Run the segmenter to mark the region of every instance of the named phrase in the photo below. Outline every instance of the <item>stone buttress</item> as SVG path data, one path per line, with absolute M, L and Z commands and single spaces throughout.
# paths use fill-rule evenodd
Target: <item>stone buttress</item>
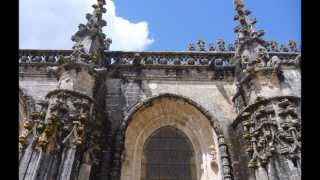
M 30 119 L 25 121 L 23 125 L 24 127 L 19 138 L 19 157 L 20 161 L 19 172 L 19 180 L 33 180 L 52 179 L 63 180 L 76 179 L 87 180 L 95 173 L 90 172 L 98 168 L 101 150 L 101 145 L 105 144 L 102 131 L 107 128 L 103 113 L 100 106 L 101 102 L 95 98 L 100 88 L 98 83 L 100 78 L 98 73 L 95 67 L 102 65 L 101 60 L 104 55 L 104 51 L 110 44 L 110 39 L 105 40 L 106 35 L 102 33 L 102 27 L 106 25 L 106 21 L 102 20 L 102 14 L 107 10 L 102 6 L 106 5 L 104 0 L 98 0 L 97 4 L 93 5 L 94 10 L 92 14 L 87 14 L 86 17 L 88 21 L 86 25 L 80 24 L 79 29 L 72 38 L 75 43 L 71 55 L 61 60 L 59 66 L 52 67 L 56 74 L 58 79 L 58 84 L 55 90 L 48 93 L 46 97 L 46 102 L 36 111 L 32 112 Z
M 256 23 L 255 19 L 251 20 L 247 17 L 251 12 L 244 8 L 244 3 L 240 0 L 235 0 L 236 13 L 235 20 L 239 21 L 240 25 L 235 28 L 238 44 L 236 51 L 235 58 L 237 62 L 236 71 L 236 78 L 237 92 L 233 99 L 238 112 L 238 115 L 233 124 L 234 131 L 237 135 L 243 137 L 238 140 L 240 149 L 237 153 L 241 164 L 246 164 L 248 167 L 241 167 L 247 175 L 248 179 L 263 180 L 281 180 L 286 179 L 294 180 L 301 179 L 301 129 L 300 106 L 300 88 L 300 81 L 296 84 L 287 80 L 286 73 L 291 72 L 300 75 L 300 55 L 293 59 L 284 59 L 280 60 L 277 56 L 270 56 L 267 50 L 269 44 L 261 38 L 265 32 L 261 31 L 255 31 L 252 26 Z M 290 44 L 294 47 L 296 44 Z M 272 47 L 276 46 L 273 43 Z

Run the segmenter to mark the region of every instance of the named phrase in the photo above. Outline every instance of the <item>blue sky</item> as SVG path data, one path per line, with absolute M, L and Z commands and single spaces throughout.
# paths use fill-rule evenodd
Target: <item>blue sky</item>
M 220 38 L 224 38 L 227 43 L 233 42 L 236 36 L 232 30 L 238 23 L 232 20 L 235 13 L 233 4 L 233 0 L 115 0 L 111 7 L 108 8 L 109 12 L 114 15 L 104 16 L 110 25 L 106 27 L 106 33 L 110 35 L 113 40 L 111 47 L 112 50 L 140 50 L 157 51 L 186 50 L 189 43 L 201 39 L 207 42 L 215 42 Z M 20 0 L 20 48 L 63 49 L 70 49 L 72 46 L 70 39 L 71 34 L 75 32 L 78 24 L 85 22 L 84 17 L 86 13 L 91 11 L 90 5 L 95 1 L 91 0 Z M 301 4 L 300 0 L 245 0 L 246 7 L 254 13 L 249 17 L 256 17 L 258 21 L 255 29 L 264 29 L 267 34 L 263 37 L 267 40 L 276 40 L 282 44 L 287 44 L 288 40 L 293 39 L 300 45 L 301 40 Z M 50 28 L 46 23 L 48 17 L 55 17 L 49 22 L 58 24 L 54 28 Z M 42 9 L 39 13 L 33 3 L 40 5 Z M 31 27 L 35 27 L 40 26 L 30 31 Z M 45 17 L 40 19 L 39 15 Z M 61 26 L 59 23 L 62 17 Z M 69 12 L 72 8 L 72 14 Z

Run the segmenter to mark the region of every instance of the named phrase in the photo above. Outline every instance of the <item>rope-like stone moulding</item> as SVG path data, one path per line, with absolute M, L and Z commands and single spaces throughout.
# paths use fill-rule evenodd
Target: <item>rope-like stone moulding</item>
M 207 111 L 199 104 L 193 101 L 189 98 L 185 96 L 166 93 L 164 93 L 149 98 L 145 100 L 138 103 L 134 106 L 126 113 L 123 121 L 116 135 L 115 142 L 115 149 L 113 159 L 113 167 L 110 173 L 111 179 L 115 180 L 116 179 L 120 179 L 121 169 L 121 159 L 124 148 L 125 136 L 126 131 L 129 124 L 133 115 L 137 112 L 152 105 L 153 101 L 164 97 L 169 98 L 179 99 L 184 101 L 198 110 L 209 120 L 211 125 L 215 131 L 218 137 L 219 150 L 221 151 L 220 161 L 222 162 L 222 175 L 224 180 L 233 180 L 232 169 L 231 157 L 230 157 L 227 144 L 226 144 L 222 129 L 220 126 L 218 121 L 211 115 L 209 111 Z

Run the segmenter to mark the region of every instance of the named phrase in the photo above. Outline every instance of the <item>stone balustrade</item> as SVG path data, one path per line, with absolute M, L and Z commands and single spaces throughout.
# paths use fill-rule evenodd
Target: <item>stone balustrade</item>
M 172 65 L 179 66 L 177 65 L 192 66 L 207 66 L 211 65 L 218 66 L 231 66 L 231 60 L 236 52 L 232 51 L 200 51 L 160 52 L 151 52 L 146 51 L 144 52 L 130 51 L 126 52 L 122 51 L 105 51 L 105 61 L 109 63 L 106 64 L 115 65 Z M 22 64 L 36 63 L 41 64 L 59 64 L 64 62 L 65 57 L 70 55 L 72 52 L 72 50 L 46 50 L 24 49 L 20 49 L 19 52 L 19 63 Z M 277 56 L 281 60 L 287 60 L 296 58 L 300 53 L 298 52 L 268 52 L 270 57 Z

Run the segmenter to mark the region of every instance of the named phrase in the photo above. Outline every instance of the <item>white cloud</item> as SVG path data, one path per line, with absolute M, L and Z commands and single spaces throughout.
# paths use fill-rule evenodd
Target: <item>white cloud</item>
M 85 16 L 86 13 L 91 13 L 92 11 L 91 5 L 97 1 L 95 0 L 88 0 L 84 1 L 74 0 L 19 0 L 20 5 L 19 16 L 19 43 L 20 49 L 71 49 L 73 43 L 70 38 L 77 30 L 78 23 L 86 23 Z M 154 41 L 149 35 L 148 23 L 144 21 L 134 23 L 122 17 L 117 16 L 116 12 L 116 8 L 113 2 L 109 0 L 107 0 L 107 12 L 103 17 L 109 25 L 104 28 L 105 33 L 111 38 L 113 42 L 111 46 L 111 50 L 134 50 L 141 51 L 147 49 Z

